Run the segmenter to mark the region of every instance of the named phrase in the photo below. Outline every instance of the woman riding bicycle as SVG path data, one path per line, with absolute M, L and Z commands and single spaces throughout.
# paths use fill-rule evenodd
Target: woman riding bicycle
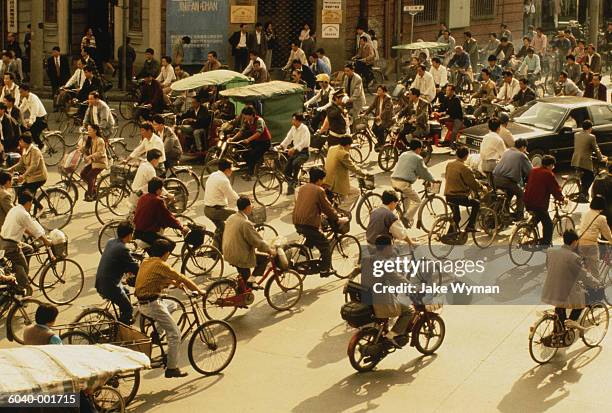
M 580 225 L 581 234 L 579 242 L 579 253 L 584 259 L 586 268 L 594 278 L 599 278 L 599 264 L 600 262 L 598 240 L 601 237 L 606 239 L 608 243 L 612 243 L 612 234 L 608 225 L 604 211 L 606 206 L 604 198 L 600 196 L 595 196 L 591 201 L 589 210 L 583 215 Z
M 85 201 L 94 201 L 96 196 L 96 178 L 103 170 L 107 168 L 108 164 L 105 141 L 101 135 L 101 131 L 99 126 L 94 124 L 87 125 L 87 135 L 81 139 L 77 145 L 83 156 L 86 165 L 81 171 L 80 175 L 83 181 L 87 182 L 87 191 L 85 195 Z

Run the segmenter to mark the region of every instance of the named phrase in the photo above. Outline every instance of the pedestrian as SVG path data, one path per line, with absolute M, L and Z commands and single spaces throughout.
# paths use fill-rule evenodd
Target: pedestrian
M 184 59 L 184 45 L 189 45 L 191 42 L 191 38 L 188 36 L 179 37 L 172 47 L 172 60 L 175 64 L 181 64 Z
M 70 69 L 67 57 L 60 54 L 60 47 L 55 46 L 52 50 L 52 55 L 47 60 L 46 64 L 47 74 L 51 83 L 53 99 L 55 103 L 55 98 L 58 93 L 60 87 L 67 81 L 70 76 Z M 54 105 L 55 112 L 58 108 Z
M 272 68 L 272 60 L 273 54 L 277 46 L 277 41 L 276 34 L 274 30 L 273 25 L 270 21 L 265 24 L 265 33 L 267 49 L 265 57 L 265 63 L 267 68 Z
M 232 47 L 232 55 L 234 58 L 234 70 L 238 72 L 242 72 L 248 64 L 248 45 L 252 43 L 251 39 L 251 35 L 247 31 L 247 24 L 240 24 L 240 30 L 233 33 L 231 37 L 229 38 L 229 42 Z
M 125 65 L 125 78 L 128 84 L 130 84 L 134 75 L 134 63 L 136 59 L 136 54 L 135 50 L 131 45 L 131 38 L 126 36 L 125 59 L 126 62 L 124 66 L 123 58 L 124 59 L 123 53 L 124 45 L 119 46 L 117 53 L 118 62 L 119 78 L 119 85 L 122 90 L 124 87 L 124 80 L 123 69 Z
M 250 38 L 249 51 L 255 51 L 257 55 L 265 59 L 268 50 L 267 41 L 265 34 L 263 30 L 263 26 L 259 21 L 255 26 L 255 31 L 251 34 Z
M 577 202 L 584 203 L 589 203 L 589 190 L 594 180 L 594 168 L 592 158 L 594 152 L 598 162 L 607 162 L 607 157 L 603 156 L 600 150 L 593 132 L 593 123 L 588 119 L 583 121 L 582 126 L 583 131 L 576 132 L 574 135 L 574 150 L 571 162 L 571 166 L 578 169 L 581 173 L 581 193 Z

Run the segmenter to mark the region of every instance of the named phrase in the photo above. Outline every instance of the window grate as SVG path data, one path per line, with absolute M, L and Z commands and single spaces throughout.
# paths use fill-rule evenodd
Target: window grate
M 495 12 L 496 0 L 471 0 L 471 8 L 472 12 L 471 13 L 472 17 L 477 19 L 494 18 L 495 16 Z
M 415 15 L 415 24 L 421 25 L 438 23 L 439 19 L 439 8 L 440 0 L 414 0 L 413 3 L 415 5 L 424 5 L 424 11 L 420 12 Z

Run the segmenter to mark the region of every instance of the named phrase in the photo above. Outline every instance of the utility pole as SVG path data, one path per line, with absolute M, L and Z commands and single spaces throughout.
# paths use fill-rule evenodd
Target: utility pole
M 601 4 L 600 0 L 591 0 L 588 2 L 589 28 L 589 40 L 596 48 L 598 43 L 599 21 L 599 17 L 601 8 Z
M 128 0 L 123 0 L 121 8 L 122 10 L 121 17 L 122 31 L 122 54 L 121 58 L 123 63 L 120 75 L 122 80 L 123 89 L 127 90 L 128 86 L 127 61 L 126 62 L 127 48 L 127 29 L 128 29 L 126 21 L 127 20 Z

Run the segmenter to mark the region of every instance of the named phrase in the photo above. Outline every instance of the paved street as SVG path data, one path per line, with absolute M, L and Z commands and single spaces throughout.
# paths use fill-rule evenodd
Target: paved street
M 406 348 L 386 358 L 373 372 L 357 375 L 348 362 L 346 351 L 350 337 L 356 331 L 348 327 L 340 317 L 343 281 L 314 277 L 306 278 L 304 294 L 296 311 L 279 313 L 269 307 L 262 292 L 256 292 L 256 302 L 247 310 L 240 310 L 230 321 L 238 336 L 237 352 L 230 366 L 220 376 L 202 377 L 191 368 L 187 359 L 185 342 L 181 366 L 190 375 L 183 379 L 165 379 L 159 369 L 144 372 L 139 392 L 129 410 L 136 412 L 174 412 L 191 410 L 235 412 L 360 412 L 373 411 L 464 412 L 536 412 L 611 411 L 612 393 L 607 391 L 612 363 L 611 340 L 609 335 L 599 348 L 588 349 L 579 341 L 548 365 L 539 368 L 528 355 L 528 328 L 537 320 L 540 306 L 445 306 L 441 314 L 446 324 L 446 339 L 435 356 L 423 357 L 412 348 Z M 81 306 L 101 303 L 93 287 L 94 275 L 98 261 L 97 238 L 100 226 L 93 212 L 93 203 L 78 201 L 72 221 L 65 230 L 70 240 L 70 256 L 82 265 L 86 274 L 86 285 L 79 299 L 71 305 L 61 309 L 59 324 L 69 322 L 81 311 Z M 283 196 L 283 202 L 268 210 L 269 223 L 290 239 L 296 238 L 291 219 L 292 203 Z M 435 177 L 442 177 L 448 155 L 433 155 L 431 171 Z M 371 162 L 369 173 L 376 174 L 377 192 L 389 186 L 388 174 L 381 174 L 375 162 Z M 188 214 L 198 223 L 212 224 L 203 216 L 202 196 Z M 0 325 L 0 348 L 14 346 L 5 339 L 4 321 Z M 237 190 L 250 195 L 252 184 L 237 180 Z M 351 233 L 362 237 L 361 230 L 354 222 Z M 52 170 L 49 183 L 59 180 L 56 170 Z M 412 230 L 412 236 L 423 236 L 418 230 Z M 477 247 L 470 247 L 470 253 L 478 254 Z M 529 277 L 523 277 L 521 282 L 530 282 Z

